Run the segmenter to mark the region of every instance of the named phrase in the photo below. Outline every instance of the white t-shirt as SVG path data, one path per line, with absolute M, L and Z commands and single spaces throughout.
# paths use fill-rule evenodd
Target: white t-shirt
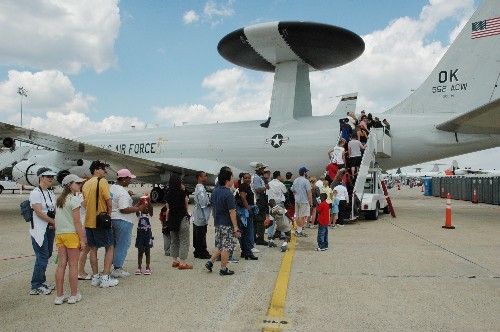
M 80 203 L 80 220 L 83 227 L 85 222 L 85 218 L 86 208 L 81 204 L 84 200 L 83 195 L 81 192 L 78 192 L 75 196 L 79 199 Z
M 119 211 L 121 210 L 132 206 L 133 201 L 126 189 L 120 185 L 114 184 L 110 187 L 110 191 L 112 202 L 112 208 L 111 219 L 119 219 L 127 221 L 134 224 L 135 214 L 133 213 L 125 214 Z
M 268 183 L 269 187 L 268 191 L 267 189 L 268 200 L 273 199 L 274 199 L 276 203 L 284 202 L 285 198 L 284 194 L 288 191 L 287 190 L 285 186 L 282 182 L 277 179 L 273 179 Z
M 48 210 L 55 210 L 56 199 L 54 194 L 52 190 L 44 190 L 43 194 L 39 187 L 32 190 L 30 194 L 29 199 L 31 207 L 35 204 L 41 204 L 42 212 L 47 215 Z M 30 234 L 35 240 L 39 246 L 42 246 L 44 238 L 48 223 L 41 219 L 33 212 L 33 229 L 30 222 Z
M 345 151 L 343 147 L 337 146 L 335 146 L 332 153 L 331 159 L 331 163 L 336 164 L 344 164 L 343 158 L 342 158 L 344 151 Z
M 337 193 L 337 195 L 336 197 L 340 199 L 338 200 L 346 200 L 348 203 L 348 193 L 346 187 L 343 185 L 339 184 L 334 188 L 334 192 L 336 189 Z

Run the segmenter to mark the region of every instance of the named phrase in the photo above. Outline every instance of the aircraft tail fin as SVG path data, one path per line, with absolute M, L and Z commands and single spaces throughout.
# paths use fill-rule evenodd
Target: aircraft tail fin
M 355 93 L 344 94 L 337 97 L 341 97 L 339 103 L 336 108 L 331 114 L 341 114 L 346 115 L 348 111 L 349 112 L 355 112 L 358 92 L 353 92 Z
M 494 100 L 500 98 L 500 56 L 497 48 L 500 43 L 500 0 L 485 0 L 468 21 L 430 75 L 418 89 L 405 100 L 388 111 L 388 113 L 422 113 L 426 114 L 447 113 L 461 114 L 473 110 Z
M 438 164 L 434 164 L 433 168 L 429 171 L 431 172 L 439 172 L 439 168 Z
M 453 160 L 451 165 L 449 169 L 447 170 L 451 170 L 453 171 L 459 168 L 457 160 Z

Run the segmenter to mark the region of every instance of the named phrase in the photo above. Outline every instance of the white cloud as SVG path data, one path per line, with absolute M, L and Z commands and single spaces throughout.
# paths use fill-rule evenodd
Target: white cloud
M 95 98 L 76 91 L 69 78 L 61 72 L 56 70 L 51 70 L 34 73 L 26 71 L 22 72 L 10 70 L 6 81 L 0 82 L 0 116 L 7 118 L 10 122 L 19 123 L 20 113 L 20 105 L 21 97 L 17 92 L 19 87 L 24 87 L 27 91 L 27 97 L 23 97 L 23 113 L 27 116 L 30 114 L 43 114 L 47 112 L 55 112 L 63 114 L 71 112 L 88 112 L 91 108 L 92 103 L 95 102 Z
M 117 37 L 120 25 L 120 18 L 118 4 L 118 0 L 59 1 L 55 0 L 35 1 L 29 2 L 14 0 L 3 0 L 0 9 L 0 65 L 19 65 L 39 69 L 55 69 L 68 73 L 78 73 L 83 68 L 92 68 L 97 72 L 102 72 L 111 66 L 115 66 L 117 61 L 114 52 L 114 43 Z
M 190 24 L 199 20 L 199 15 L 194 10 L 190 10 L 184 14 L 183 19 L 184 24 Z
M 225 3 L 220 3 L 210 0 L 205 3 L 202 13 L 200 15 L 194 10 L 190 10 L 183 15 L 183 20 L 184 24 L 190 24 L 196 22 L 200 20 L 204 23 L 209 23 L 212 27 L 222 23 L 223 18 L 228 17 L 234 15 L 234 9 L 231 7 L 234 1 L 230 0 Z
M 233 68 L 219 71 L 205 78 L 201 85 L 214 91 L 205 97 L 208 101 L 213 102 L 213 106 L 209 107 L 202 105 L 181 105 L 173 107 L 157 108 L 152 111 L 157 112 L 157 118 L 165 124 L 165 120 L 168 125 L 174 124 L 178 125 L 184 122 L 192 124 L 240 121 L 259 119 L 266 119 L 268 115 L 272 88 L 272 75 L 268 74 L 263 74 L 257 75 L 257 79 L 250 77 L 244 70 L 237 68 Z
M 231 7 L 232 3 L 232 1 L 228 1 L 227 4 L 221 4 L 223 3 L 218 4 L 214 1 L 207 1 L 204 8 L 204 14 L 210 18 L 217 17 L 215 16 L 227 17 L 231 16 L 235 13 L 234 12 L 233 8 Z
M 72 137 L 83 136 L 93 134 L 99 134 L 107 132 L 117 132 L 130 130 L 132 125 L 138 128 L 145 128 L 145 123 L 134 117 L 110 116 L 105 118 L 101 121 L 92 121 L 89 117 L 84 114 L 72 111 L 71 113 L 63 114 L 56 112 L 48 112 L 45 118 L 39 117 L 33 117 L 29 119 L 29 123 L 24 127 L 32 128 L 37 130 L 54 134 L 64 137 Z

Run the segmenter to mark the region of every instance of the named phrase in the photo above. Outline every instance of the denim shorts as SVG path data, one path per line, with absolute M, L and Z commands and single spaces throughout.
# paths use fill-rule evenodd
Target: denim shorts
M 97 247 L 97 248 L 113 246 L 114 244 L 114 237 L 112 228 L 108 229 L 85 228 L 86 231 L 87 243 L 89 247 Z

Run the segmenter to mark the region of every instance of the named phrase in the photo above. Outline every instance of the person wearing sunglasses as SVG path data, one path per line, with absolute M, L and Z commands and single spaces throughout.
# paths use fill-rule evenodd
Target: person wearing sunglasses
M 29 198 L 30 204 L 33 210 L 33 220 L 30 224 L 30 232 L 33 249 L 36 257 L 31 281 L 31 288 L 30 295 L 48 295 L 56 287 L 46 282 L 46 270 L 49 258 L 52 256 L 55 234 L 55 207 L 56 201 L 54 193 L 51 189 L 56 173 L 49 168 L 45 167 L 40 167 L 37 172 L 39 179 L 39 186 L 31 192 Z

